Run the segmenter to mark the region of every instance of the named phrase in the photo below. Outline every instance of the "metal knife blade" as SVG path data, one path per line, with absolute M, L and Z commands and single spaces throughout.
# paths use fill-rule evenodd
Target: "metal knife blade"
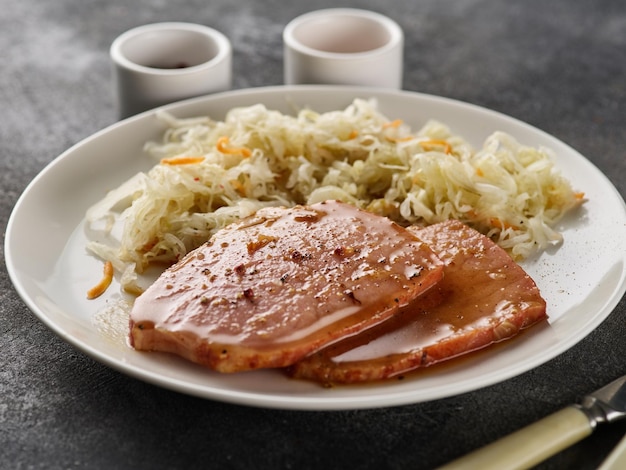
M 623 376 L 585 397 L 580 404 L 569 406 L 545 418 L 450 463 L 443 466 L 439 470 L 479 469 L 483 470 L 494 469 L 527 469 L 537 464 L 590 435 L 599 423 L 612 422 L 626 417 L 626 376 Z
M 585 411 L 594 427 L 599 423 L 606 422 L 611 422 L 626 417 L 626 375 L 616 380 L 585 397 L 579 407 Z

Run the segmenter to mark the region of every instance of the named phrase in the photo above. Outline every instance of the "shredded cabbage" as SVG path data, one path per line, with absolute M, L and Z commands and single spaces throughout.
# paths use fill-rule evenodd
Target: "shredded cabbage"
M 415 133 L 400 120 L 392 121 L 378 111 L 375 100 L 357 99 L 344 110 L 320 113 L 305 109 L 292 116 L 257 105 L 230 110 L 224 121 L 215 121 L 208 117 L 178 119 L 161 111 L 158 116 L 169 125 L 162 142 L 147 142 L 144 149 L 158 161 L 148 172 L 136 175 L 89 210 L 87 217 L 88 223 L 104 222 L 104 231 L 112 231 L 112 219 L 124 221 L 118 246 L 107 246 L 102 242 L 90 241 L 89 250 L 108 260 L 132 282 L 129 270 L 141 272 L 154 263 L 174 263 L 186 253 L 204 243 L 215 231 L 266 206 L 309 204 L 328 199 L 337 199 L 390 218 L 405 226 L 411 224 L 428 225 L 452 218 L 460 220 L 489 236 L 519 260 L 562 240 L 554 227 L 556 222 L 568 211 L 583 202 L 582 194 L 574 192 L 569 182 L 556 171 L 550 149 L 526 147 L 504 132 L 494 132 L 477 151 L 442 123 L 431 120 Z

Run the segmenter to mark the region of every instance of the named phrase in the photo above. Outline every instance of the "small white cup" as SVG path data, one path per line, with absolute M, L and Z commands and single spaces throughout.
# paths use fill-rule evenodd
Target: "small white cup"
M 347 8 L 333 8 L 310 12 L 294 19 L 288 23 L 283 32 L 284 50 L 284 79 L 286 84 L 324 84 L 369 86 L 402 89 L 404 34 L 399 25 L 388 17 L 371 11 Z
M 209 27 L 197 24 L 174 22 L 168 22 L 145 25 L 129 30 L 115 39 L 109 49 L 114 68 L 114 77 L 119 115 L 123 118 L 165 104 L 179 100 L 230 89 L 232 82 L 232 48 L 228 39 L 221 33 Z

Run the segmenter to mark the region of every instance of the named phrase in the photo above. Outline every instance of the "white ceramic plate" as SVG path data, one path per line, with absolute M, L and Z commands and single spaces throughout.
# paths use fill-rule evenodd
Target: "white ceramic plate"
M 34 179 L 16 204 L 7 228 L 5 252 L 8 271 L 17 290 L 32 311 L 60 337 L 96 359 L 124 373 L 163 387 L 206 398 L 256 406 L 298 409 L 350 409 L 399 405 L 443 398 L 494 384 L 529 370 L 557 356 L 585 337 L 609 315 L 626 290 L 625 268 L 626 210 L 623 200 L 607 178 L 585 158 L 564 143 L 531 126 L 501 114 L 461 102 L 415 93 L 314 86 L 306 87 L 274 87 L 238 91 L 194 99 L 168 106 L 167 110 L 180 117 L 208 114 L 219 119 L 232 107 L 261 103 L 287 113 L 307 105 L 320 112 L 344 108 L 356 97 L 377 97 L 381 111 L 391 118 L 401 118 L 417 129 L 429 118 L 441 120 L 477 147 L 494 130 L 506 131 L 525 144 L 553 148 L 560 171 L 589 198 L 583 209 L 562 224 L 565 240 L 563 246 L 522 264 L 540 287 L 548 303 L 549 322 L 495 348 L 412 375 L 404 380 L 379 384 L 324 388 L 312 383 L 288 379 L 277 371 L 259 371 L 222 376 L 169 355 L 135 352 L 124 343 L 124 326 L 103 323 L 101 314 L 116 302 L 119 292 L 115 285 L 102 297 L 94 301 L 85 300 L 85 293 L 100 276 L 101 263 L 85 252 L 84 214 L 88 207 L 137 171 L 148 169 L 152 163 L 142 152 L 143 142 L 159 138 L 164 128 L 151 111 L 120 122 L 86 139 L 62 154 Z

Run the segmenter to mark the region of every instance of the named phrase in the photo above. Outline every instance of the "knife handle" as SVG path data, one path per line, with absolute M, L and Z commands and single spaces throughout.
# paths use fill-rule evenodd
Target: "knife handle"
M 587 414 L 579 408 L 570 406 L 486 446 L 443 466 L 438 470 L 454 470 L 475 469 L 486 470 L 490 469 L 499 470 L 527 469 L 539 463 L 591 434 L 593 430 L 593 426 Z
M 618 470 L 626 468 L 626 436 L 624 436 L 620 442 L 611 453 L 598 469 L 599 470 Z

